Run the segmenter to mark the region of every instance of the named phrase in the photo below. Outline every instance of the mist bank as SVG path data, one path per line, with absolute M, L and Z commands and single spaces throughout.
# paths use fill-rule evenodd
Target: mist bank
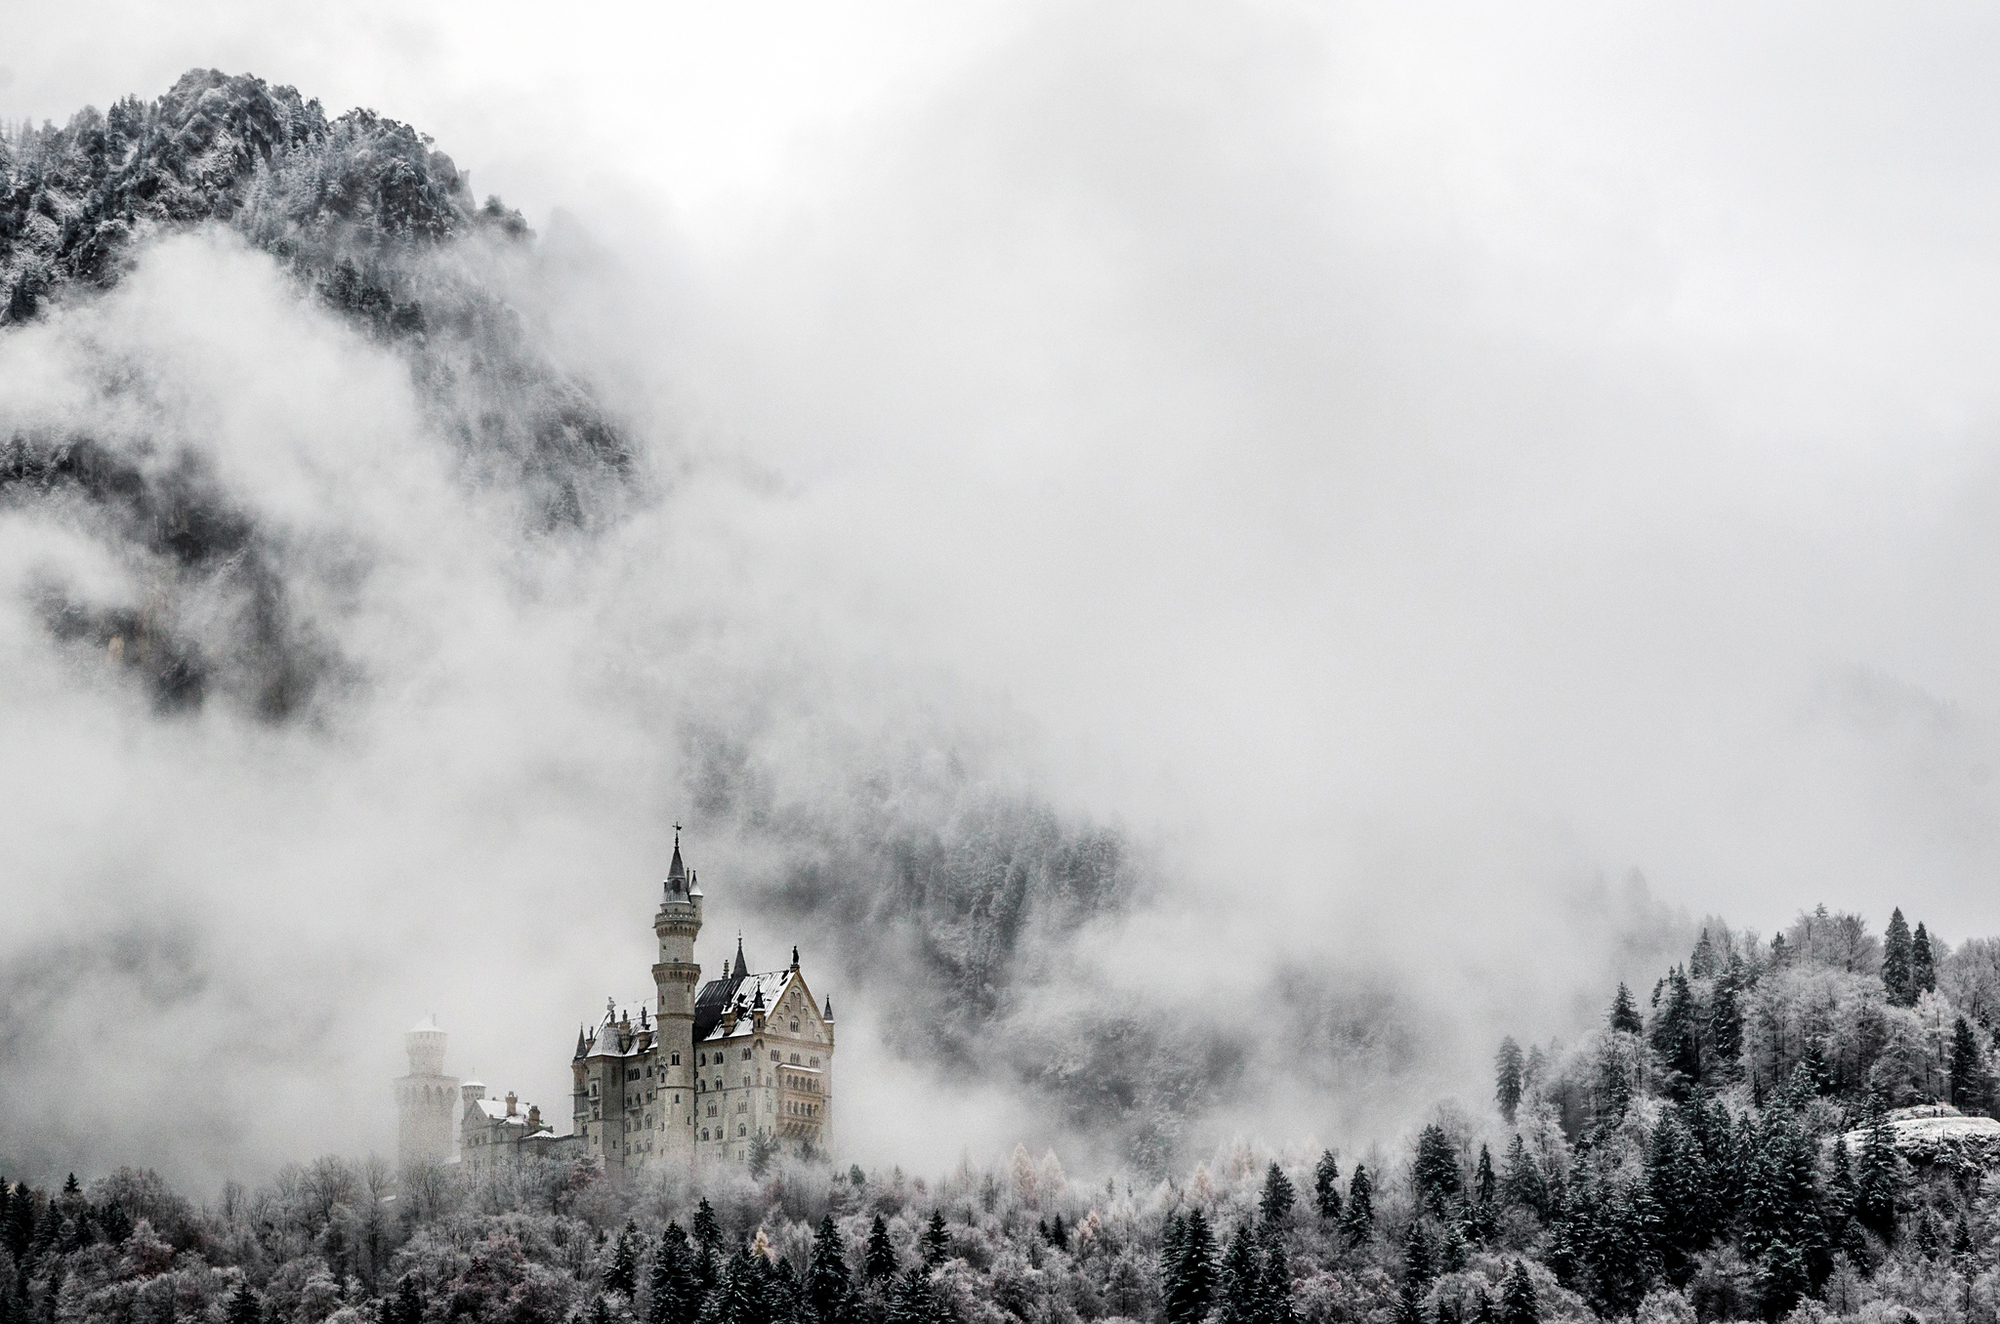
M 798 944 L 841 1010 L 844 1146 L 855 1161 L 915 1166 L 1057 1145 L 1073 1164 L 1166 1174 L 1237 1133 L 1347 1145 L 1409 1129 L 1437 1094 L 1485 1097 L 1484 1054 L 1501 1033 L 1571 1036 L 1597 1019 L 1601 987 L 1688 949 L 1697 928 L 1629 874 L 1629 814 L 1703 823 L 1704 797 L 1654 796 L 1614 775 L 1576 803 L 1501 775 L 1520 748 L 1481 723 L 1478 695 L 1496 696 L 1544 752 L 1580 722 L 1537 720 L 1571 671 L 1505 662 L 1510 625 L 1469 651 L 1435 648 L 1480 537 L 1428 542 L 1413 578 L 1382 532 L 1417 505 L 1406 479 L 1455 445 L 1449 417 L 1389 444 L 1403 389 L 1347 400 L 1353 382 L 1474 373 L 1480 343 L 1340 337 L 1393 374 L 1317 376 L 1302 397 L 1257 353 L 1224 355 L 1226 388 L 1185 417 L 1256 417 L 1322 460 L 1341 450 L 1286 417 L 1371 418 L 1359 486 L 1275 452 L 1232 470 L 1306 473 L 1296 492 L 1404 493 L 1342 535 L 1362 538 L 1351 592 L 1260 576 L 1284 541 L 1155 541 L 1152 526 L 1231 532 L 1254 493 L 1219 485 L 1197 435 L 1167 432 L 1153 460 L 1092 447 L 1090 428 L 1128 423 L 1048 399 L 1067 498 L 987 503 L 840 385 L 889 390 L 966 464 L 1039 479 L 1017 415 L 997 432 L 954 377 L 1018 327 L 909 352 L 986 290 L 913 294 L 894 231 L 856 243 L 869 211 L 777 249 L 766 279 L 819 271 L 785 292 L 706 267 L 692 294 L 571 222 L 532 230 L 412 127 L 239 77 L 196 70 L 167 94 L 8 139 L 0 344 L 1 780 L 22 824 L 8 873 L 0 1145 L 33 1178 L 139 1161 L 206 1190 L 315 1151 L 387 1149 L 396 1030 L 430 1010 L 453 1032 L 453 1065 L 560 1111 L 576 1020 L 646 987 L 655 889 L 676 819 L 710 896 L 706 954 L 742 928 L 754 962 Z M 1934 720 L 1927 693 L 1892 681 L 1844 688 L 1775 745 L 1843 750 L 1832 776 L 1870 785 L 1881 743 L 1940 780 L 1949 811 L 1991 740 L 1975 717 Z M 957 211 L 982 195 L 914 197 L 895 164 L 840 180 L 881 194 L 918 235 L 979 235 Z M 1238 630 L 1179 622 L 1181 587 L 1246 593 Z M 1511 515 L 1485 512 L 1509 584 L 1544 583 Z M 1172 413 L 1217 385 L 1199 373 L 1158 373 L 1159 390 L 1114 393 Z M 1174 212 L 1201 222 L 1155 250 L 1230 253 L 1231 217 Z M 847 268 L 898 298 L 852 319 L 824 275 Z M 1753 821 L 1672 856 L 1677 883 L 1758 833 Z M 1154 365 L 1158 347 L 1105 314 L 1076 325 Z M 1119 143 L 1111 134 L 1015 201 L 1028 210 Z M 1155 712 L 1166 737 L 1107 752 L 1099 741 L 1133 713 Z M 1340 621 L 1305 651 L 1248 618 Z M 1226 262 L 1199 273 L 1218 299 L 1267 287 Z M 841 469 L 801 437 L 838 437 L 868 462 Z M 1350 233 L 1316 290 L 1373 250 Z M 1554 349 L 1517 390 L 1526 399 L 1562 373 Z M 172 1099 L 184 1126 L 163 1127 L 132 1099 Z M 1450 524 L 1470 475 L 1415 525 Z M 958 140 L 1009 161 L 1014 132 Z M 1392 303 L 1380 288 L 1350 306 L 1371 326 Z M 952 111 L 986 129 L 982 81 Z M 1082 74 L 1059 60 L 1038 85 L 1053 96 Z M 1984 858 L 1976 822 L 1951 867 Z M 1037 557 L 1071 564 L 1050 593 Z

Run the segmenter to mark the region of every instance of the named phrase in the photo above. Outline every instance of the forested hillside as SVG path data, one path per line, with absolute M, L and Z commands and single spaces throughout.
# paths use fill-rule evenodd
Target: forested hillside
M 474 1184 L 438 1168 L 395 1179 L 381 1163 L 324 1158 L 198 1208 L 148 1174 L 127 1171 L 51 1193 L 13 1186 L 0 1230 L 0 1318 L 8 1322 L 211 1320 L 218 1324 L 443 1324 L 454 1320 L 674 1324 L 996 1324 L 1115 1319 L 1215 1324 L 1526 1324 L 1533 1319 L 1991 1321 L 2000 1318 L 2000 1125 L 1989 1118 L 2000 943 L 1976 939 L 1950 951 L 1895 915 L 1880 941 L 1854 917 L 1816 911 L 1767 944 L 1715 924 L 1645 999 L 1618 988 L 1602 1026 L 1571 1045 L 1501 1046 L 1490 1106 L 1440 1105 L 1415 1136 L 1343 1154 L 1231 1144 L 1187 1174 L 1150 1185 L 1116 1175 L 1072 1183 L 1053 1153 L 938 1178 L 784 1161 L 672 1179 L 613 1180 L 584 1167 L 532 1167 Z

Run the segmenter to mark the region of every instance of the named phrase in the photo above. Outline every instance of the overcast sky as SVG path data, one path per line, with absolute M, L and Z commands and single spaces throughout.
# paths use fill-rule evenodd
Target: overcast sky
M 771 478 L 783 509 L 741 518 L 773 583 L 903 668 L 945 674 L 1031 728 L 1054 796 L 1164 845 L 1175 875 L 1277 949 L 1313 956 L 1315 932 L 1342 925 L 1418 931 L 1410 945 L 1476 949 L 1540 895 L 1640 869 L 1660 902 L 1768 930 L 1818 900 L 1883 920 L 1894 903 L 1951 941 L 2000 931 L 2000 701 L 1994 362 L 2000 312 L 2000 23 L 1990 6 L 1176 5 L 475 4 L 165 5 L 111 0 L 81 13 L 46 4 L 7 18 L 0 118 L 53 118 L 214 65 L 413 122 L 554 244 L 611 254 L 631 388 L 684 436 Z

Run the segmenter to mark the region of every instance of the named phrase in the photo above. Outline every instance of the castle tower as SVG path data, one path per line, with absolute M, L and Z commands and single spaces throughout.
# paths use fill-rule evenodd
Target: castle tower
M 665 1149 L 691 1149 L 692 1092 L 695 1084 L 693 1037 L 696 996 L 701 970 L 693 951 L 702 923 L 702 893 L 695 875 L 686 869 L 679 849 L 680 826 L 676 823 L 674 850 L 654 926 L 659 947 L 659 961 L 653 967 L 657 998 L 656 1063 L 664 1104 L 659 1122 Z
M 404 1039 L 411 1071 L 395 1081 L 399 1115 L 399 1166 L 404 1170 L 424 1164 L 444 1162 L 454 1154 L 454 1122 L 462 1104 L 458 1080 L 442 1074 L 447 1037 L 433 1018 L 408 1030 Z

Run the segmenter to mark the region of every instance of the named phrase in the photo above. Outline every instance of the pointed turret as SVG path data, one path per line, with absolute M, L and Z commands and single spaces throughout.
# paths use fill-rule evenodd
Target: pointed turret
M 745 978 L 749 974 L 743 950 L 742 936 L 739 931 L 737 949 L 730 975 L 737 979 Z
M 830 1021 L 834 1019 L 834 1015 L 829 996 L 826 1000 L 824 1015 L 824 1019 Z
M 574 1059 L 584 1059 L 588 1053 L 588 1046 L 584 1028 L 580 1025 L 577 1043 L 574 1055 Z
M 674 847 L 666 882 L 666 888 L 669 893 L 684 893 L 688 891 L 688 874 L 681 855 L 679 839 L 680 825 L 676 822 L 675 831 Z

